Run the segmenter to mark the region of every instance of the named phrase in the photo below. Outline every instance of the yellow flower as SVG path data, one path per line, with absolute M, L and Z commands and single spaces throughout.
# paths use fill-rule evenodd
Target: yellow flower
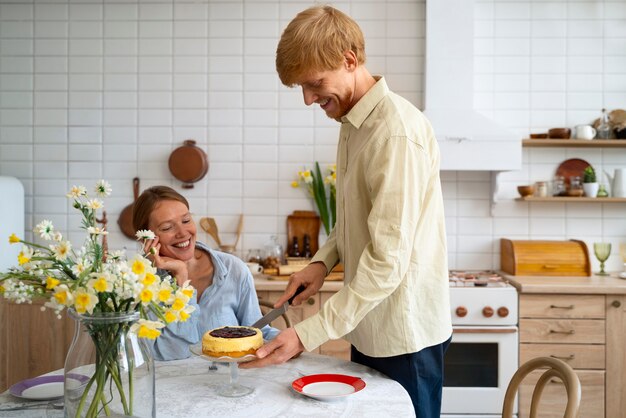
M 158 299 L 159 301 L 164 303 L 168 301 L 171 297 L 172 293 L 172 289 L 170 288 L 163 288 L 158 291 Z
M 170 310 L 169 310 L 165 312 L 164 316 L 167 323 L 170 323 L 175 321 L 178 319 L 176 314 Z
M 179 312 L 180 320 L 181 322 L 185 322 L 190 316 L 191 315 L 184 311 L 186 310 L 182 310 Z
M 138 322 L 132 325 L 130 331 L 135 333 L 141 338 L 156 339 L 162 332 L 158 330 L 166 325 L 162 323 L 157 321 L 151 321 L 144 319 L 140 319 Z
M 88 287 L 94 289 L 97 293 L 106 292 L 110 292 L 112 289 L 112 284 L 109 276 L 105 273 L 101 274 L 91 274 L 94 278 L 89 280 Z
M 185 301 L 177 297 L 172 305 L 172 309 L 178 311 L 179 311 L 184 308 L 184 307 L 186 303 Z
M 156 275 L 150 272 L 146 273 L 143 279 L 142 281 L 141 279 L 142 284 L 148 286 L 152 284 L 156 281 L 157 277 Z
M 30 258 L 26 256 L 25 256 L 23 252 L 20 252 L 18 255 L 18 261 L 19 265 L 22 265 L 29 262 L 30 260 Z
M 67 285 L 59 285 L 55 287 L 53 297 L 57 304 L 65 306 L 69 306 L 73 300 L 72 295 Z
M 145 304 L 147 304 L 151 302 L 154 296 L 154 292 L 149 288 L 145 287 L 140 293 L 140 300 Z
M 132 264 L 131 268 L 132 272 L 138 275 L 142 275 L 145 271 L 145 265 L 142 260 L 138 259 L 135 259 Z
M 1 285 L 0 286 L 0 294 L 4 293 L 5 292 L 5 288 Z
M 50 290 L 55 288 L 56 286 L 60 284 L 60 280 L 53 278 L 55 277 L 48 276 L 46 279 L 46 289 Z
M 193 295 L 194 289 L 192 288 L 183 288 L 182 291 L 183 294 L 189 298 L 191 298 Z
M 19 243 L 21 241 L 19 237 L 15 234 L 13 234 L 15 233 L 11 234 L 9 238 L 9 242 L 10 244 Z
M 95 306 L 98 302 L 98 297 L 94 294 L 87 291 L 86 289 L 80 288 L 75 292 L 74 297 L 75 300 L 74 305 L 76 312 L 82 314 L 86 312 L 92 313 Z
M 299 186 L 299 182 L 294 180 L 293 182 L 292 180 L 291 187 L 296 188 L 300 187 Z

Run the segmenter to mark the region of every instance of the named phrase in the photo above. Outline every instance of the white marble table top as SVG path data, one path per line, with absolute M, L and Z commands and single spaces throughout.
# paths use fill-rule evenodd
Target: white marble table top
M 409 395 L 400 384 L 365 366 L 336 358 L 308 353 L 304 353 L 298 358 L 277 366 L 239 371 L 239 383 L 255 389 L 253 393 L 239 398 L 228 398 L 217 395 L 216 391 L 220 386 L 229 383 L 229 364 L 217 364 L 217 370 L 209 370 L 210 362 L 195 356 L 182 360 L 163 362 L 156 362 L 156 400 L 158 417 L 290 417 L 297 416 L 320 417 L 415 417 Z M 291 383 L 300 376 L 320 373 L 335 373 L 357 376 L 365 381 L 366 387 L 361 391 L 334 401 L 319 401 L 299 394 L 291 389 Z M 63 417 L 63 411 L 49 408 L 7 412 L 0 412 L 0 416 L 17 417 Z M 6 392 L 0 395 L 0 409 L 23 402 Z

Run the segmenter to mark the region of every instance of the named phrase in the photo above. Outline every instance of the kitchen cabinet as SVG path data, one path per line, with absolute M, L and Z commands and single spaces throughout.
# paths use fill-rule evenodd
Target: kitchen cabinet
M 74 320 L 69 318 L 64 311 L 60 320 L 52 310 L 48 309 L 42 312 L 43 301 L 35 301 L 31 304 L 14 304 L 0 297 L 0 392 L 4 391 L 13 384 L 25 379 L 37 376 L 64 367 L 65 358 L 73 337 L 75 325 Z
M 580 417 L 604 417 L 604 394 L 605 369 L 603 364 L 600 369 L 593 369 L 591 364 L 582 359 L 577 359 L 581 352 L 605 351 L 605 324 L 604 297 L 599 295 L 529 295 L 521 294 L 519 300 L 520 365 L 536 356 L 556 357 L 568 363 L 577 360 L 575 369 L 581 381 L 582 393 Z M 541 399 L 539 410 L 543 417 L 562 416 L 566 400 L 564 385 L 555 379 L 550 381 Z M 520 388 L 520 417 L 528 416 L 533 389 L 541 373 L 537 371 L 524 380 Z M 587 353 L 584 358 L 591 357 Z M 598 363 L 592 365 L 598 367 Z
M 573 367 L 580 379 L 582 388 L 580 417 L 603 417 L 610 418 L 623 416 L 626 409 L 626 352 L 623 345 L 626 340 L 626 281 L 618 279 L 614 273 L 612 277 L 553 277 L 505 276 L 519 291 L 520 364 L 539 356 L 557 357 Z M 547 385 L 540 403 L 539 412 L 542 417 L 562 417 L 565 406 L 566 396 L 564 386 L 556 381 Z M 527 377 L 520 388 L 520 418 L 528 416 L 532 391 L 541 372 L 534 372 Z
M 301 305 L 296 307 L 290 307 L 287 314 L 292 323 L 295 324 L 315 314 L 326 301 L 344 285 L 341 281 L 331 282 L 327 281 L 320 290 L 318 294 L 311 297 Z M 258 299 L 274 302 L 282 295 L 287 283 L 286 281 L 270 280 L 263 278 L 257 278 L 255 281 Z M 348 360 L 350 359 L 350 344 L 346 341 L 342 339 L 327 341 L 312 352 Z M 283 330 L 284 326 L 282 321 L 275 325 L 278 328 Z

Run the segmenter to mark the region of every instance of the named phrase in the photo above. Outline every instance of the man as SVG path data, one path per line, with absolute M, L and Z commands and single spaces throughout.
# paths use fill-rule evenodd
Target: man
M 376 369 L 401 383 L 411 396 L 418 417 L 439 417 L 443 374 L 443 356 L 452 332 L 450 314 L 443 203 L 439 174 L 439 152 L 432 128 L 422 113 L 406 100 L 388 90 L 384 78 L 372 76 L 364 66 L 365 58 L 363 34 L 356 22 L 331 6 L 316 6 L 299 13 L 284 31 L 277 48 L 276 66 L 281 81 L 288 86 L 301 86 L 306 105 L 319 104 L 328 116 L 341 123 L 337 157 L 337 223 L 326 242 L 306 268 L 292 276 L 284 294 L 275 306 L 282 305 L 301 284 L 307 288 L 293 301 L 296 306 L 320 289 L 328 272 L 340 261 L 344 263 L 346 285 L 322 307 L 319 313 L 284 331 L 256 352 L 260 360 L 240 365 L 245 368 L 282 363 L 306 349 L 310 351 L 329 340 L 343 337 L 352 344 L 352 360 Z

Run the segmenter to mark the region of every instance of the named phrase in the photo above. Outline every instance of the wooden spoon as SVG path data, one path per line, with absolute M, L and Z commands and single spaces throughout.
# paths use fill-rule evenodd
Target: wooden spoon
M 219 237 L 218 228 L 214 219 L 209 217 L 202 217 L 199 222 L 202 229 L 212 237 L 219 246 L 221 246 L 221 241 Z
M 243 228 L 243 220 L 244 216 L 245 215 L 241 214 L 239 219 L 239 223 L 238 223 L 236 239 L 234 245 L 232 246 L 236 248 L 236 247 L 240 238 Z

